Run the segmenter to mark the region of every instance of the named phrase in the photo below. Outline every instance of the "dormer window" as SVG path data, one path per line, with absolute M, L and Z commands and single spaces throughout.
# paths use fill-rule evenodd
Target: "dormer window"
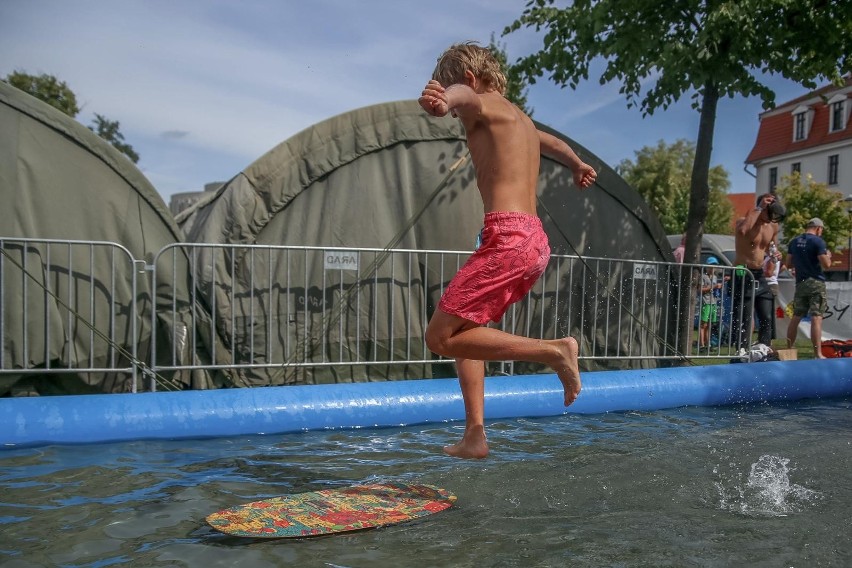
M 805 140 L 807 138 L 810 128 L 814 111 L 806 106 L 799 106 L 793 111 L 794 125 L 794 132 L 793 141 L 796 142 Z
M 839 102 L 833 103 L 831 107 L 831 131 L 837 131 L 843 129 L 843 112 L 844 102 L 840 100 Z
M 841 131 L 845 129 L 848 121 L 849 113 L 847 99 L 846 95 L 842 94 L 838 94 L 831 98 L 827 103 L 829 111 L 829 133 Z
M 795 116 L 795 140 L 803 140 L 805 137 L 805 129 L 806 117 L 805 113 L 800 113 Z

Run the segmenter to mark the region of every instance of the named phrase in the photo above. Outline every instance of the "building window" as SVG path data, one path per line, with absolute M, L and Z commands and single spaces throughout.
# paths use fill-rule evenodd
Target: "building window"
M 791 174 L 800 173 L 801 171 L 801 163 L 799 162 L 795 162 L 791 164 Z
M 777 185 L 777 180 L 778 174 L 777 167 L 773 167 L 769 169 L 769 188 L 768 188 L 770 192 L 774 191 Z
M 804 140 L 806 136 L 806 112 L 800 112 L 795 115 L 795 131 L 794 140 L 797 141 Z
M 849 97 L 844 93 L 838 93 L 826 102 L 829 112 L 829 133 L 838 132 L 847 128 L 850 112 L 850 108 Z
M 844 101 L 837 101 L 831 105 L 831 127 L 830 131 L 833 132 L 841 130 L 844 128 L 843 120 L 844 116 Z
M 828 157 L 828 185 L 838 185 L 839 155 L 835 154 Z

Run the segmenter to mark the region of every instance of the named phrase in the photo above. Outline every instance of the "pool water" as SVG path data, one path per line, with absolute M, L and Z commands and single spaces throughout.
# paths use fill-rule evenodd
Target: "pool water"
M 56 566 L 253 566 L 399 567 L 404 566 L 852 566 L 852 398 L 785 404 L 622 413 L 492 422 L 488 427 L 492 455 L 484 461 L 462 461 L 443 456 L 440 448 L 461 436 L 460 424 L 168 442 L 158 441 L 17 449 L 0 451 L 0 565 L 7 567 Z M 338 535 L 295 540 L 240 539 L 216 533 L 203 522 L 207 514 L 248 501 L 290 493 L 389 480 L 440 485 L 459 496 L 454 508 L 401 525 Z

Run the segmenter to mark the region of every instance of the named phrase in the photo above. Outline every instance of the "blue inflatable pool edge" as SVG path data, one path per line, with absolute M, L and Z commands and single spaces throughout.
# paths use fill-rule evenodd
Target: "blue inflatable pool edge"
M 423 379 L 403 381 L 127 394 L 114 394 L 0 399 L 0 442 L 4 448 L 53 444 L 71 444 L 156 439 L 178 439 L 300 432 L 309 430 L 384 427 L 456 421 L 465 419 L 457 379 Z M 618 411 L 655 410 L 686 406 L 712 406 L 852 396 L 852 358 L 840 359 L 739 364 L 643 370 L 584 372 L 582 394 L 572 406 L 564 408 L 561 384 L 554 374 L 487 378 L 486 383 L 486 419 L 556 416 L 565 413 L 593 414 Z

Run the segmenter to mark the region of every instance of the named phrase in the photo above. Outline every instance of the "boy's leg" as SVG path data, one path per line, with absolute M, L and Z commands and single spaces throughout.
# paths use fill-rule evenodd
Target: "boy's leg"
M 578 363 L 578 346 L 576 340 L 570 337 L 554 340 L 538 340 L 514 335 L 492 328 L 484 327 L 454 315 L 448 314 L 439 309 L 433 314 L 426 331 L 426 341 L 429 349 L 444 356 L 457 359 L 492 360 L 518 360 L 546 364 L 556 371 L 564 390 L 564 404 L 568 407 L 577 397 L 581 389 L 581 384 Z
M 484 384 L 485 366 L 483 360 L 463 359 L 457 359 L 456 363 L 465 409 L 465 430 L 462 440 L 453 445 L 444 447 L 444 452 L 453 457 L 470 458 L 485 458 L 488 454 L 488 448 L 484 428 Z

